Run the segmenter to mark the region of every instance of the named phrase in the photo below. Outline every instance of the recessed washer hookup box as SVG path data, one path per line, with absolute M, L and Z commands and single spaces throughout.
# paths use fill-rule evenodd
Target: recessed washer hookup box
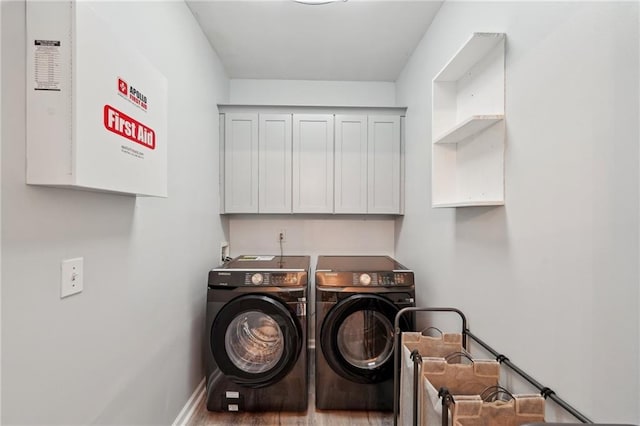
M 118 32 L 117 22 L 111 24 L 100 15 L 100 3 L 86 1 L 70 2 L 59 1 L 51 2 L 27 2 L 27 173 L 26 180 L 28 184 L 53 186 L 140 195 L 167 197 L 167 79 Z

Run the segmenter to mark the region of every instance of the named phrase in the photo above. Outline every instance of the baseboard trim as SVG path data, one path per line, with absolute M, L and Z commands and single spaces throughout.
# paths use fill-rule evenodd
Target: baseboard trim
M 172 425 L 173 426 L 186 426 L 194 414 L 199 404 L 205 395 L 205 378 L 203 378 L 194 391 L 176 418 Z

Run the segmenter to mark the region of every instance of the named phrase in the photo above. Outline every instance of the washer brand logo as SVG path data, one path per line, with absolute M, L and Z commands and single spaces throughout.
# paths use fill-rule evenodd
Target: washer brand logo
M 103 114 L 104 125 L 107 130 L 150 149 L 154 150 L 156 146 L 156 141 L 155 132 L 150 128 L 131 117 L 121 112 L 109 105 L 104 105 Z
M 147 96 L 133 86 L 129 84 L 123 78 L 119 77 L 117 78 L 118 86 L 118 94 L 140 108 L 146 112 L 148 108 L 148 103 Z
M 229 276 L 232 274 L 228 272 L 218 272 L 218 275 L 221 276 Z

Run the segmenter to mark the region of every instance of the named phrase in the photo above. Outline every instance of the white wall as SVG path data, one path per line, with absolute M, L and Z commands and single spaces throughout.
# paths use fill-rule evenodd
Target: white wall
M 394 221 L 390 217 L 380 216 L 365 217 L 356 215 L 348 216 L 305 215 L 301 217 L 286 215 L 262 215 L 258 217 L 247 215 L 233 215 L 230 219 L 229 233 L 230 239 L 230 252 L 233 257 L 245 254 L 267 254 L 276 255 L 280 253 L 280 245 L 278 238 L 280 231 L 285 231 L 286 240 L 282 245 L 283 255 L 309 255 L 314 270 L 318 255 L 394 255 Z
M 170 424 L 203 377 L 201 356 L 207 272 L 218 261 L 219 241 L 225 238 L 218 214 L 218 137 L 217 102 L 228 102 L 228 80 L 219 61 L 184 2 L 116 2 L 95 4 L 112 24 L 167 77 L 169 92 L 168 129 L 170 140 L 168 167 L 169 199 L 141 198 L 25 185 L 25 2 L 2 2 L 2 278 L 2 424 L 150 424 Z M 60 260 L 78 256 L 84 256 L 84 292 L 62 300 L 59 296 Z
M 291 215 L 265 215 L 258 218 L 247 215 L 235 215 L 230 219 L 231 254 L 235 256 L 246 254 L 280 254 L 280 247 L 278 236 L 280 231 L 285 231 L 286 239 L 282 246 L 285 255 L 311 255 L 313 264 L 317 255 L 379 254 L 392 256 L 394 243 L 394 221 L 387 217 L 375 216 L 364 219 L 360 216 L 335 218 L 328 216 L 312 215 L 296 220 Z
M 267 80 L 233 79 L 230 82 L 230 103 L 236 104 L 297 105 L 362 106 L 395 106 L 395 84 L 391 82 L 325 81 L 295 80 Z
M 596 422 L 639 422 L 639 308 L 638 239 L 639 201 L 638 2 L 505 3 L 445 2 L 397 82 L 398 105 L 408 105 L 406 145 L 406 216 L 398 221 L 396 255 L 417 271 L 419 306 L 458 306 L 468 315 L 470 329 Z M 491 208 L 431 209 L 430 186 L 431 138 L 431 79 L 474 31 L 506 31 L 506 207 Z

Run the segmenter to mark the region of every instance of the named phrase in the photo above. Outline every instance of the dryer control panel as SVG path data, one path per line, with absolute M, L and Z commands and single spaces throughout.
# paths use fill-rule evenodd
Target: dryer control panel
M 347 287 L 359 286 L 408 287 L 414 286 L 414 274 L 410 271 L 396 271 L 374 272 L 339 272 L 316 270 L 316 284 L 320 286 Z
M 389 256 L 319 256 L 315 274 L 317 286 L 338 287 L 414 287 L 414 273 Z

